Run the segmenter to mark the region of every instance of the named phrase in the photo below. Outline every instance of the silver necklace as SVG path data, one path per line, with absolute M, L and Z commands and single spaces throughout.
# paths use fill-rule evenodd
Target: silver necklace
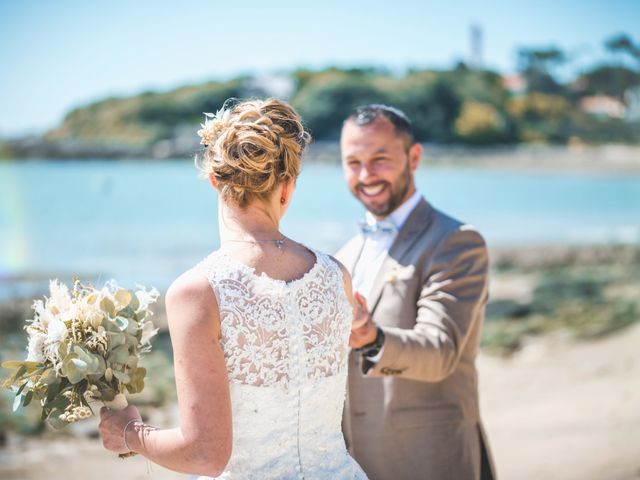
M 270 243 L 275 243 L 275 244 L 280 251 L 283 247 L 285 242 L 285 239 L 265 240 L 259 240 L 255 239 L 253 240 L 231 239 L 226 239 L 225 242 L 232 242 L 249 243 L 253 244 Z

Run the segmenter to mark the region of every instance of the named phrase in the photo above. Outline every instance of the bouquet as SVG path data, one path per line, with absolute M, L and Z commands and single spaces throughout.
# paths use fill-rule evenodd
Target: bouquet
M 94 414 L 89 402 L 100 401 L 110 408 L 123 409 L 128 405 L 123 392 L 138 393 L 143 389 L 146 370 L 138 365 L 140 356 L 151 349 L 150 341 L 157 331 L 150 319 L 151 313 L 149 306 L 156 301 L 159 294 L 155 289 L 147 290 L 139 285 L 136 291 L 120 288 L 115 281 L 108 281 L 101 290 L 75 279 L 72 290 L 57 280 L 50 281 L 50 296 L 33 302 L 34 318 L 27 321 L 28 343 L 28 355 L 25 361 L 9 361 L 2 363 L 3 368 L 13 368 L 13 373 L 5 380 L 3 386 L 15 391 L 14 412 L 20 405 L 26 406 L 34 400 L 39 401 L 42 411 L 42 419 L 57 429 Z

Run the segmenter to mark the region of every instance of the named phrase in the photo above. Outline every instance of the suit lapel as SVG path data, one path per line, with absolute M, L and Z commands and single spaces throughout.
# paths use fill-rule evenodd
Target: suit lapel
M 370 297 L 368 300 L 369 311 L 373 314 L 380 300 L 383 289 L 387 281 L 389 274 L 392 270 L 415 243 L 423 232 L 427 230 L 431 222 L 433 208 L 423 199 L 421 200 L 408 217 L 389 250 L 374 281 Z

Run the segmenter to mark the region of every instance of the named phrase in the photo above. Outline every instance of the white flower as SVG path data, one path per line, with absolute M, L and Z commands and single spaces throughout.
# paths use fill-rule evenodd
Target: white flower
M 148 292 L 145 287 L 137 284 L 136 287 L 138 289 L 135 294 L 140 304 L 138 311 L 147 310 L 150 304 L 155 303 L 159 295 L 159 291 L 152 287 Z
M 52 316 L 49 310 L 45 306 L 44 302 L 41 300 L 35 300 L 31 308 L 34 310 L 34 317 L 32 321 L 33 325 L 40 325 L 45 331 L 48 327 L 48 325 Z
M 231 110 L 222 108 L 214 114 L 205 112 L 204 114 L 206 118 L 204 124 L 201 124 L 202 129 L 197 131 L 197 135 L 201 137 L 201 141 L 200 143 L 206 146 L 213 145 L 222 132 L 228 125 L 228 121 L 231 116 Z
M 66 339 L 68 332 L 65 323 L 60 318 L 56 317 L 51 320 L 47 333 L 44 350 L 45 356 L 56 365 L 59 358 L 58 352 L 61 343 Z
M 28 350 L 27 361 L 40 362 L 45 362 L 45 356 L 44 351 L 45 343 L 47 339 L 47 335 L 39 331 L 32 329 L 28 328 L 27 330 L 29 334 L 28 346 Z
M 153 323 L 150 321 L 146 321 L 143 326 L 141 338 L 140 343 L 143 345 L 149 344 L 151 340 L 157 333 L 158 329 L 154 327 Z
M 56 279 L 50 281 L 50 296 L 47 305 L 48 309 L 54 314 L 66 311 L 72 306 L 72 300 L 70 296 L 68 287 L 60 282 Z

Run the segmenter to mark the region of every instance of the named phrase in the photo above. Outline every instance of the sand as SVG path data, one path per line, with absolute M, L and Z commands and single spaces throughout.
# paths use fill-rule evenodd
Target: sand
M 499 358 L 482 355 L 478 362 L 481 379 L 481 400 L 483 415 L 496 461 L 499 478 L 519 480 L 623 480 L 640 479 L 640 324 L 603 339 L 584 343 L 558 336 L 538 339 L 510 358 Z M 99 440 L 85 437 L 71 438 L 56 436 L 48 439 L 29 440 L 19 444 L 13 437 L 8 447 L 0 450 L 0 476 L 3 480 L 60 479 L 72 480 L 89 478 L 93 480 L 182 479 L 188 478 L 153 465 L 148 475 L 146 461 L 141 457 L 123 460 L 102 449 Z M 172 407 L 162 414 L 161 422 L 169 421 L 176 409 Z M 89 422 L 82 429 L 89 434 L 94 429 Z

